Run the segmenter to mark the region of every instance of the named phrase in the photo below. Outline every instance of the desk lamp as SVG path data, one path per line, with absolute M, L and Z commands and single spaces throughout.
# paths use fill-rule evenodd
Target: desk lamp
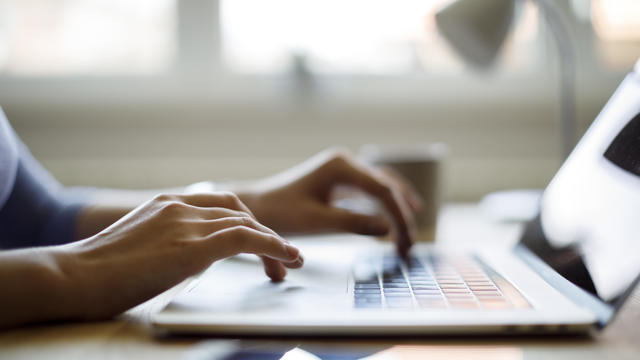
M 440 10 L 435 17 L 438 30 L 460 56 L 474 68 L 485 69 L 490 67 L 494 62 L 509 31 L 514 18 L 515 0 L 458 0 Z M 556 4 L 549 0 L 535 0 L 544 14 L 553 35 L 556 44 L 560 66 L 560 130 L 563 159 L 567 157 L 573 148 L 575 140 L 575 123 L 574 72 L 575 60 L 574 51 L 566 20 Z
M 488 69 L 493 65 L 513 22 L 516 0 L 458 0 L 445 7 L 435 14 L 436 24 L 439 32 L 466 63 L 477 69 Z M 552 0 L 533 0 L 537 3 L 548 23 L 556 44 L 560 66 L 560 88 L 559 97 L 560 103 L 559 130 L 563 160 L 569 155 L 574 145 L 575 137 L 575 127 L 574 66 L 575 58 L 567 23 L 557 5 Z M 488 194 L 481 204 L 491 213 L 502 220 L 525 220 L 537 213 L 540 190 L 513 190 Z

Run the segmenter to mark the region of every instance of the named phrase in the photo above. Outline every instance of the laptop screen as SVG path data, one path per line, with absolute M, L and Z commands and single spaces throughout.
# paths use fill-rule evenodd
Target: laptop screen
M 616 305 L 616 301 L 626 296 L 640 274 L 640 60 L 635 71 L 627 76 L 546 189 L 542 198 L 539 218 L 527 228 L 521 242 L 565 278 L 610 305 Z

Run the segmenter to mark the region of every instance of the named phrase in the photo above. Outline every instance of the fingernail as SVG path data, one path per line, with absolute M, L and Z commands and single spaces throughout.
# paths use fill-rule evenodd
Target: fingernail
M 271 270 L 268 272 L 268 276 L 270 277 L 273 282 L 279 282 L 283 280 L 286 275 L 286 269 L 281 269 L 283 268 L 276 270 Z
M 287 254 L 291 257 L 289 258 L 297 258 L 299 255 L 299 250 L 295 247 L 291 245 L 287 244 L 285 246 Z

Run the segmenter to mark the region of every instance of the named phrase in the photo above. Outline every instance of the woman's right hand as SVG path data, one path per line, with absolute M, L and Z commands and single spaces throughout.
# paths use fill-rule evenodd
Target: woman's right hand
M 58 265 L 68 302 L 72 309 L 61 317 L 95 319 L 114 316 L 170 288 L 188 277 L 206 269 L 212 262 L 240 253 L 254 253 L 262 258 L 267 275 L 274 281 L 282 280 L 286 273 L 284 266 L 295 268 L 302 266 L 303 261 L 297 248 L 289 244 L 273 231 L 257 222 L 247 207 L 233 193 L 210 193 L 187 195 L 161 195 L 137 208 L 112 225 L 88 239 L 61 246 L 50 248 Z

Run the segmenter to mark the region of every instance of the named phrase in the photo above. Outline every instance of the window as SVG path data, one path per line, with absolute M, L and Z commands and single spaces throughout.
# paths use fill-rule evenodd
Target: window
M 593 27 L 596 37 L 596 47 L 597 53 L 607 67 L 616 69 L 627 70 L 640 58 L 640 1 L 636 0 L 617 0 L 613 1 L 599 0 L 592 0 L 590 9 Z
M 19 76 L 62 76 L 92 74 L 151 74 L 161 72 L 171 66 L 175 51 L 175 0 L 61 0 L 57 1 L 39 0 L 5 0 L 0 3 L 0 72 Z
M 72 95 L 89 84 L 115 98 L 155 96 L 163 94 L 171 98 L 185 88 L 203 96 L 246 96 L 247 91 L 262 99 L 284 91 L 273 89 L 273 76 L 295 72 L 297 65 L 317 76 L 330 75 L 337 87 L 346 84 L 346 79 L 353 75 L 367 81 L 373 76 L 381 88 L 395 82 L 407 90 L 398 97 L 422 96 L 432 83 L 415 74 L 440 78 L 454 89 L 478 79 L 469 76 L 462 61 L 436 31 L 434 14 L 453 0 L 268 0 L 1 0 L 0 9 L 0 96 L 12 98 L 55 93 L 62 97 Z M 640 57 L 639 4 L 638 0 L 572 0 L 573 8 L 579 3 L 586 16 L 582 28 L 576 27 L 582 36 L 578 44 L 594 43 L 596 47 L 581 55 L 590 58 L 600 57 L 607 66 L 604 72 L 619 73 Z M 508 75 L 495 82 L 495 87 L 511 85 L 498 81 L 538 80 L 549 69 L 545 57 L 556 50 L 544 43 L 551 39 L 541 18 L 535 1 L 517 1 L 517 14 L 495 68 Z M 345 88 L 354 93 L 373 87 L 350 81 Z M 411 81 L 420 87 L 420 91 L 405 86 Z M 141 90 L 154 89 L 153 94 Z
M 435 26 L 434 13 L 452 0 L 407 0 L 400 3 L 390 0 L 218 0 L 138 0 L 133 2 L 125 0 L 5 0 L 0 3 L 0 74 L 24 77 L 55 77 L 131 75 L 155 75 L 197 66 L 200 73 L 225 72 L 232 74 L 275 74 L 290 71 L 293 66 L 302 64 L 316 74 L 342 74 L 389 75 L 416 72 L 457 74 L 465 66 L 438 34 Z M 515 24 L 500 58 L 502 68 L 518 71 L 529 69 L 538 57 L 538 13 L 533 1 L 520 2 Z
M 285 71 L 296 62 L 302 61 L 315 73 L 397 74 L 414 71 L 439 72 L 452 72 L 461 70 L 461 63 L 439 36 L 435 24 L 434 13 L 452 0 L 408 0 L 400 2 L 389 0 L 268 0 L 221 0 L 221 21 L 224 61 L 232 71 L 243 73 L 272 73 Z M 532 46 L 537 34 L 537 11 L 534 5 L 527 1 L 519 11 L 516 28 L 503 59 L 506 65 L 513 69 L 521 69 L 530 65 Z

